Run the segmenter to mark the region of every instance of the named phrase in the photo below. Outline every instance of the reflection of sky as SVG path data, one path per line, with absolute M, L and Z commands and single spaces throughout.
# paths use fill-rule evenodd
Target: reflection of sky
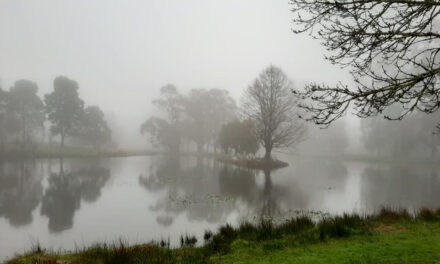
M 326 194 L 326 197 L 323 202 L 323 208 L 331 212 L 340 213 L 348 212 L 353 211 L 358 211 L 360 206 L 361 201 L 360 192 L 360 185 L 361 183 L 359 167 L 355 166 L 351 166 L 351 164 L 347 164 L 347 178 L 343 186 L 340 186 L 340 189 L 330 189 L 324 190 Z
M 438 168 L 413 167 L 401 165 L 375 164 L 291 158 L 289 167 L 268 173 L 258 172 L 215 163 L 211 160 L 186 157 L 173 160 L 161 157 L 138 157 L 132 158 L 92 161 L 64 160 L 65 179 L 59 180 L 59 161 L 40 160 L 27 165 L 28 174 L 21 172 L 11 164 L 0 165 L 0 250 L 0 258 L 28 249 L 37 241 L 48 247 L 70 249 L 100 241 L 112 241 L 122 238 L 134 243 L 148 242 L 152 239 L 168 238 L 176 245 L 180 234 L 189 233 L 201 236 L 205 229 L 214 229 L 220 224 L 229 223 L 233 224 L 265 214 L 281 215 L 291 210 L 318 210 L 335 213 L 354 211 L 369 212 L 383 205 L 406 207 L 439 206 L 440 179 L 438 175 Z M 4 206 L 8 202 L 15 206 Z M 18 182 L 16 175 L 22 176 Z

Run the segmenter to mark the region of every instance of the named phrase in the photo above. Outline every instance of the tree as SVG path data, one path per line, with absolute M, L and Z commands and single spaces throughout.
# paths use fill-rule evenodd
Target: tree
M 17 135 L 20 131 L 20 126 L 21 124 L 18 118 L 16 111 L 14 111 L 14 105 L 10 101 L 10 91 L 0 91 L 0 139 L 1 143 L 0 144 L 4 146 L 4 145 L 12 135 Z M 19 137 L 18 135 L 17 141 Z
M 6 136 L 6 117 L 7 119 L 6 112 L 6 92 L 1 89 L 1 86 L 0 88 L 0 155 L 3 150 Z
M 232 149 L 236 154 L 243 155 L 254 155 L 258 151 L 259 147 L 259 142 L 256 136 L 255 131 L 255 127 L 253 121 L 249 120 L 240 121 L 235 119 L 234 121 L 224 124 L 221 129 L 219 135 L 219 143 L 223 150 L 223 151 L 227 153 Z
M 111 138 L 111 131 L 104 117 L 104 114 L 101 109 L 97 106 L 90 106 L 84 109 L 84 113 L 82 117 L 80 134 L 79 135 L 82 140 L 87 143 L 92 145 L 97 149 L 103 145 L 110 142 Z
M 395 116 L 384 116 L 389 119 L 400 119 L 416 109 L 425 113 L 436 112 L 440 106 L 440 94 L 438 73 L 440 73 L 439 44 L 440 34 L 437 29 L 436 17 L 440 12 L 440 1 L 396 0 L 359 1 L 355 0 L 342 1 L 334 0 L 325 1 L 313 0 L 291 0 L 294 16 L 294 33 L 310 32 L 312 36 L 321 40 L 330 53 L 327 58 L 331 63 L 345 67 L 349 66 L 356 85 L 355 90 L 341 84 L 335 86 L 312 84 L 307 85 L 305 91 L 300 93 L 303 98 L 310 98 L 314 101 L 301 106 L 311 113 L 305 118 L 325 127 L 345 113 L 351 104 L 354 106 L 354 113 L 360 117 L 374 116 L 382 113 L 388 107 L 394 104 L 401 105 L 404 110 Z
M 428 115 L 418 112 L 413 112 L 403 120 L 397 123 L 391 123 L 386 120 L 377 118 L 368 118 L 362 120 L 361 125 L 363 141 L 367 149 L 375 151 L 379 154 L 391 154 L 395 156 L 421 155 L 420 150 L 434 158 L 437 154 L 437 150 L 440 145 L 440 135 L 432 132 L 434 125 L 432 125 L 440 119 L 439 113 Z M 389 111 L 399 112 L 402 110 L 394 106 L 387 109 Z
M 256 126 L 256 133 L 259 140 L 265 149 L 265 159 L 270 160 L 273 148 L 288 147 L 292 146 L 304 139 L 306 128 L 302 121 L 298 117 L 297 98 L 290 92 L 294 89 L 291 82 L 281 69 L 274 66 L 269 66 L 262 72 L 252 85 L 249 86 L 245 93 L 243 104 L 243 113 L 249 119 L 254 121 Z
M 185 101 L 185 112 L 187 119 L 184 126 L 187 137 L 196 143 L 198 152 L 202 152 L 205 146 L 209 144 L 213 144 L 215 153 L 218 135 L 223 124 L 235 118 L 236 103 L 226 90 L 216 89 L 192 89 Z
M 171 123 L 176 123 L 180 122 L 182 116 L 183 108 L 183 104 L 184 100 L 182 95 L 178 91 L 176 87 L 172 84 L 168 84 L 160 88 L 161 98 L 153 100 L 153 104 L 157 106 L 165 115 L 167 119 Z
M 31 134 L 37 129 L 42 129 L 45 118 L 43 110 L 44 110 L 44 105 L 42 101 L 37 95 L 38 87 L 36 83 L 26 80 L 20 80 L 15 82 L 14 86 L 10 90 L 8 94 L 7 105 L 9 115 L 14 115 L 20 123 L 19 129 L 21 134 L 21 143 L 29 142 Z
M 54 135 L 60 135 L 61 139 L 60 145 L 63 147 L 66 136 L 71 134 L 80 123 L 84 110 L 84 102 L 79 97 L 78 91 L 79 87 L 76 81 L 71 80 L 63 76 L 61 76 L 54 79 L 54 90 L 52 93 L 45 95 L 46 110 L 49 120 L 52 124 L 51 131 Z
M 179 131 L 177 126 L 171 124 L 167 121 L 163 119 L 156 117 L 151 117 L 141 125 L 141 133 L 143 134 L 148 133 L 150 136 L 150 141 L 153 146 L 157 147 L 162 146 L 166 148 L 171 151 L 178 152 L 180 148 L 180 139 L 181 135 Z
M 4 147 L 6 139 L 6 130 L 7 132 L 6 125 L 7 118 L 6 107 L 6 92 L 2 90 L 1 86 L 0 88 L 0 155 L 1 155 L 4 149 Z
M 159 108 L 164 118 L 156 117 L 151 117 L 141 125 L 141 134 L 149 134 L 151 143 L 155 146 L 163 146 L 172 151 L 180 151 L 181 135 L 181 121 L 183 110 L 183 97 L 174 85 L 168 84 L 160 88 L 161 98 L 153 100 L 153 104 Z
M 215 152 L 219 132 L 222 125 L 234 117 L 236 107 L 234 101 L 226 90 L 214 89 L 193 89 L 185 96 L 179 93 L 174 85 L 167 85 L 161 88 L 161 98 L 152 101 L 161 111 L 161 117 L 151 117 L 141 125 L 141 133 L 149 134 L 151 143 L 155 146 L 163 146 L 172 151 L 179 151 L 182 140 L 186 139 L 196 144 L 199 152 L 202 152 L 207 145 L 213 144 Z

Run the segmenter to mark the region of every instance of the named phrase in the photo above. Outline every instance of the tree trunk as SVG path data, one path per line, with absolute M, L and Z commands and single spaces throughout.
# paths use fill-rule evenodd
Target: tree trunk
M 61 146 L 63 149 L 64 145 L 65 137 L 65 133 L 66 132 L 62 131 L 61 136 Z
M 22 133 L 21 137 L 22 145 L 25 145 L 26 139 L 26 130 L 25 119 L 23 115 L 22 117 L 22 121 L 21 119 L 22 125 L 21 123 L 22 129 Z
M 269 161 L 270 159 L 271 161 L 271 155 L 272 147 L 270 146 L 266 146 L 265 149 L 265 154 L 264 159 Z

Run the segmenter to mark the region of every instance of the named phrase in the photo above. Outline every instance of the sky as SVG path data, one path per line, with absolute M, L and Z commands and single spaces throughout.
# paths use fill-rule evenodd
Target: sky
M 140 124 L 150 116 L 154 110 L 151 101 L 158 96 L 160 87 L 171 82 L 183 93 L 193 88 L 218 88 L 228 90 L 238 102 L 245 88 L 254 80 L 263 69 L 271 64 L 282 68 L 298 88 L 311 81 L 333 84 L 339 81 L 350 83 L 348 71 L 332 65 L 324 60 L 325 51 L 318 41 L 305 34 L 295 35 L 292 31 L 291 14 L 288 0 L 138 0 L 0 0 L 0 77 L 2 89 L 9 89 L 17 79 L 27 79 L 37 82 L 40 96 L 53 90 L 53 81 L 56 76 L 63 75 L 77 81 L 80 87 L 80 95 L 88 105 L 99 105 L 122 129 L 117 132 L 122 145 L 129 147 L 137 146 L 141 137 L 139 130 Z

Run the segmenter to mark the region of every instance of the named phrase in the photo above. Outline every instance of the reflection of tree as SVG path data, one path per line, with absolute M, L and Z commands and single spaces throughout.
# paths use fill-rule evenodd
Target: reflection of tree
M 248 169 L 233 166 L 223 165 L 219 172 L 219 179 L 220 192 L 226 195 L 228 195 L 237 199 L 241 199 L 247 202 L 252 204 L 259 200 L 258 188 L 256 182 L 255 175 L 256 177 L 256 171 Z
M 58 232 L 69 229 L 73 226 L 73 219 L 75 211 L 79 209 L 81 204 L 81 200 L 89 202 L 93 202 L 97 200 L 101 193 L 101 189 L 110 177 L 110 173 L 109 169 L 93 166 L 89 168 L 83 168 L 66 172 L 63 168 L 63 161 L 60 159 L 60 168 L 59 173 L 51 173 L 48 181 L 49 185 L 45 193 L 42 201 L 41 214 L 49 217 L 49 229 L 54 232 Z
M 30 224 L 32 221 L 32 212 L 38 205 L 41 199 L 43 190 L 41 183 L 42 178 L 37 176 L 35 163 L 28 161 L 16 161 L 18 162 L 0 163 L 0 216 L 6 217 L 13 226 L 20 226 Z
M 200 158 L 183 158 L 176 156 L 165 156 L 149 168 L 148 176 L 139 175 L 139 183 L 149 191 L 155 191 L 166 190 L 166 195 L 159 199 L 155 205 L 150 207 L 151 210 L 160 213 L 156 220 L 160 225 L 167 226 L 172 223 L 175 216 L 186 211 L 190 220 L 205 220 L 213 222 L 225 218 L 224 212 L 215 199 L 210 199 L 216 194 L 218 194 L 218 184 L 210 178 L 215 170 L 212 160 Z
M 139 183 L 149 191 L 166 191 L 165 195 L 160 198 L 155 205 L 149 209 L 158 213 L 157 222 L 164 226 L 171 225 L 177 214 L 186 213 L 189 220 L 214 222 L 225 222 L 227 217 L 235 210 L 244 205 L 247 210 L 239 213 L 241 217 L 246 213 L 269 216 L 280 211 L 278 202 L 291 196 L 289 187 L 276 185 L 272 183 L 270 171 L 265 172 L 265 187 L 258 186 L 256 179 L 257 171 L 218 163 L 209 159 L 203 159 L 175 157 L 164 157 L 151 167 L 148 176 L 139 176 Z
M 380 167 L 369 167 L 364 170 L 364 175 L 362 185 L 362 199 L 366 202 L 368 206 L 375 208 L 382 206 L 387 206 L 411 208 L 428 207 L 438 207 L 440 204 L 440 178 L 438 175 L 439 169 L 436 167 L 411 167 L 395 165 Z
M 265 217 L 271 217 L 280 214 L 279 201 L 288 197 L 289 197 L 289 190 L 285 187 L 273 184 L 270 170 L 264 170 L 264 186 L 262 190 L 257 185 L 255 178 L 258 173 L 258 171 L 243 168 L 233 167 L 225 165 L 221 169 L 219 173 L 219 181 L 221 193 L 224 194 L 229 195 L 237 200 L 245 202 L 246 205 L 249 211 L 255 214 Z
M 263 191 L 264 196 L 263 203 L 261 211 L 261 215 L 264 216 L 270 216 L 270 217 L 280 213 L 278 205 L 276 200 L 275 193 L 273 193 L 273 185 L 271 177 L 271 173 L 270 170 L 264 170 L 265 179 L 264 192 Z

